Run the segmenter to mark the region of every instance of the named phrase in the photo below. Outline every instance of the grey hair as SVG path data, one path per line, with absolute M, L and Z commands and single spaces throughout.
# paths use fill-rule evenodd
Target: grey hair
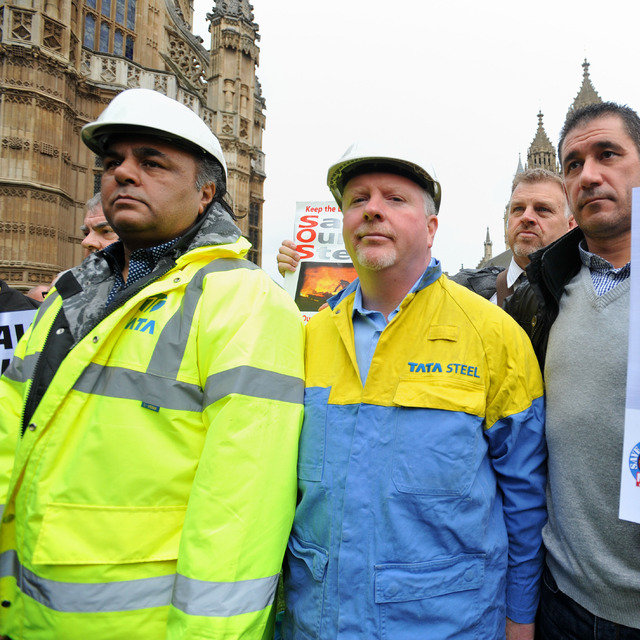
M 225 172 L 221 164 L 217 160 L 210 156 L 206 155 L 197 159 L 197 163 L 195 185 L 195 189 L 199 190 L 207 184 L 213 183 L 215 187 L 215 194 L 212 202 L 218 202 L 225 210 L 234 221 L 240 219 L 233 211 L 231 207 L 225 198 L 227 193 Z
M 226 182 L 223 167 L 215 158 L 208 156 L 198 158 L 197 165 L 195 188 L 199 190 L 208 183 L 213 183 L 217 192 L 220 191 L 226 192 Z
M 92 211 L 98 207 L 102 208 L 101 194 L 102 193 L 98 192 L 87 201 L 85 205 L 86 212 Z
M 424 197 L 425 209 L 425 213 L 428 218 L 433 215 L 437 216 L 437 211 L 434 199 L 429 192 L 425 189 L 421 187 Z

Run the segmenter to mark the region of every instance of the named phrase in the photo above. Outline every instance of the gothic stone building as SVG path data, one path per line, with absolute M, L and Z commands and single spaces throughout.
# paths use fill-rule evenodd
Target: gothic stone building
M 218 0 L 207 17 L 211 36 L 209 50 L 193 32 L 193 0 L 0 0 L 0 279 L 21 290 L 49 283 L 55 274 L 82 261 L 80 226 L 83 220 L 85 202 L 100 188 L 100 161 L 80 142 L 80 127 L 96 118 L 117 93 L 132 86 L 155 89 L 185 104 L 198 113 L 220 139 L 229 169 L 229 201 L 241 219 L 239 224 L 254 246 L 249 258 L 260 265 L 264 156 L 261 149 L 266 107 L 256 75 L 259 62 L 258 29 L 248 0 Z

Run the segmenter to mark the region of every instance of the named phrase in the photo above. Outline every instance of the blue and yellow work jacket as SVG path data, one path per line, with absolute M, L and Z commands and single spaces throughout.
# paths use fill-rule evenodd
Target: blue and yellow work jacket
M 113 273 L 99 253 L 65 275 L 47 297 L 30 330 L 19 343 L 12 365 L 0 382 L 0 468 L 5 506 L 0 535 L 0 633 L 16 640 L 57 640 L 260 639 L 272 637 L 273 600 L 295 507 L 297 447 L 302 417 L 303 377 L 303 329 L 299 313 L 287 295 L 265 273 L 243 258 L 250 245 L 221 210 L 210 211 L 186 249 L 175 248 L 159 261 L 153 274 L 123 290 L 107 310 L 104 305 L 113 284 Z M 71 336 L 66 354 L 57 353 L 56 341 Z
M 330 300 L 330 305 L 307 324 L 305 410 L 298 466 L 299 500 L 285 565 L 286 612 L 283 627 L 285 640 L 445 638 L 494 640 L 504 636 L 505 615 L 517 622 L 532 622 L 536 613 L 543 553 L 540 533 L 545 520 L 545 461 L 543 388 L 539 368 L 527 336 L 503 310 L 445 278 L 437 265 L 426 271 L 416 293 L 407 294 L 398 313 L 381 333 L 364 387 L 360 379 L 354 347 L 352 316 L 355 283 Z

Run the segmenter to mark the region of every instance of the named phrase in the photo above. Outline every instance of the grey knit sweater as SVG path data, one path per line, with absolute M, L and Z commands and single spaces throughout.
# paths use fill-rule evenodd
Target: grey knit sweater
M 548 496 L 549 520 L 542 534 L 548 551 L 547 562 L 560 589 L 570 597 L 595 615 L 627 626 L 640 628 L 640 525 L 618 519 L 621 465 L 623 444 L 628 340 L 630 279 L 600 297 L 595 293 L 588 268 L 583 266 L 566 288 L 560 302 L 560 312 L 550 332 L 545 370 L 549 464 Z

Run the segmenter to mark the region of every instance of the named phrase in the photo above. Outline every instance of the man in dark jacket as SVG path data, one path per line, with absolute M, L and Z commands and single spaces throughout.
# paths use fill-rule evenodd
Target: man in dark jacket
M 3 313 L 13 311 L 19 311 L 35 309 L 39 308 L 39 303 L 23 294 L 15 289 L 11 288 L 5 281 L 0 280 L 0 313 Z
M 535 168 L 516 175 L 513 181 L 507 226 L 508 243 L 513 255 L 508 268 L 490 266 L 479 269 L 464 269 L 454 275 L 451 279 L 501 306 L 506 297 L 512 294 L 517 286 L 526 280 L 525 268 L 529 263 L 529 255 L 554 241 L 576 225 L 567 203 L 561 178 L 548 170 Z
M 540 637 L 544 640 L 586 638 L 639 640 L 640 632 L 640 525 L 619 519 L 620 467 L 623 452 L 630 290 L 631 216 L 631 189 L 640 185 L 640 119 L 632 109 L 611 103 L 592 105 L 569 115 L 561 134 L 559 151 L 565 183 L 565 189 L 579 228 L 534 255 L 527 270 L 529 284 L 518 289 L 504 307 L 530 335 L 545 376 L 547 418 L 546 429 L 549 454 L 548 504 L 549 520 L 543 532 L 547 555 L 539 615 Z

